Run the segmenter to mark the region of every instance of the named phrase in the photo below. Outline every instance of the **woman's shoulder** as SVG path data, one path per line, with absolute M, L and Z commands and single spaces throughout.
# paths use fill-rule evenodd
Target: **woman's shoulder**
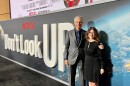
M 92 44 L 96 47 L 98 47 L 100 44 L 101 43 L 97 41 L 94 41 L 90 43 Z

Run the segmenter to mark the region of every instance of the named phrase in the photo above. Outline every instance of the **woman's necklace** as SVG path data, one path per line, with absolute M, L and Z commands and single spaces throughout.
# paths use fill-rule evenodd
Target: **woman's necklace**
M 88 48 L 90 47 L 90 43 L 89 41 Z
M 91 42 L 96 41 L 94 40 L 88 40 L 88 49 L 90 46 Z

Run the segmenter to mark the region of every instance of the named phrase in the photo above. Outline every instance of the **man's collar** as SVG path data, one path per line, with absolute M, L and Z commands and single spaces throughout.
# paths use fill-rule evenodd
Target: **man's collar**
M 77 32 L 83 31 L 82 30 L 82 28 L 79 30 L 73 29 Z

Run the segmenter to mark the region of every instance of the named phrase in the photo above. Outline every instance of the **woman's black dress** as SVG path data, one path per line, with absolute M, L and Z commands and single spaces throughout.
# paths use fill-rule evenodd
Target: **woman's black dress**
M 103 66 L 103 62 L 102 61 L 99 46 L 98 48 L 99 43 L 95 41 L 91 42 L 86 41 L 84 49 L 85 53 L 85 57 L 84 68 L 84 79 L 88 81 L 98 83 L 99 82 L 99 78 L 100 70 Z

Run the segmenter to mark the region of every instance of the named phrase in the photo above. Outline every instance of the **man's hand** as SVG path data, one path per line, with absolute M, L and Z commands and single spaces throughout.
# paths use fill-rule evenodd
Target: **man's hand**
M 69 62 L 70 61 L 66 60 L 64 62 L 67 67 L 69 66 Z
M 99 46 L 97 46 L 101 49 L 104 49 L 104 47 L 102 43 L 101 42 Z
M 104 73 L 104 69 L 100 69 L 100 74 L 102 75 Z

